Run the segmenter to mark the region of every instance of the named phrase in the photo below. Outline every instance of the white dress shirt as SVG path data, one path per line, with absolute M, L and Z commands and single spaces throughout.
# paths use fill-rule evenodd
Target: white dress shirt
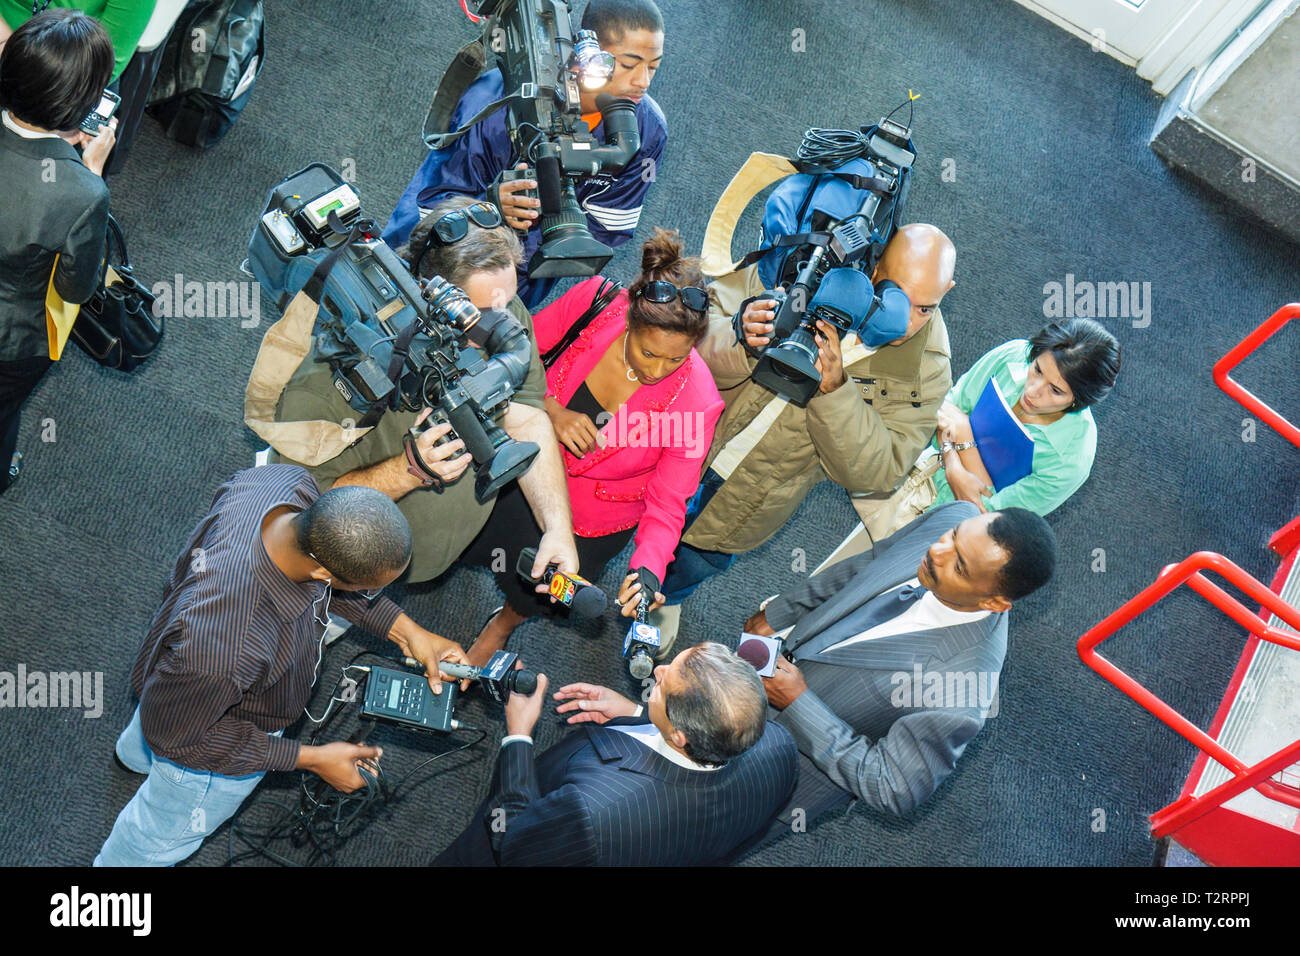
M 950 627 L 980 620 L 991 612 L 984 610 L 966 612 L 958 611 L 948 607 L 938 600 L 933 593 L 927 590 L 921 598 L 912 602 L 902 613 L 891 619 L 829 647 L 827 651 L 849 646 L 867 640 L 873 640 L 897 634 Z M 919 579 L 914 578 L 898 587 L 920 587 Z
M 57 132 L 39 132 L 21 127 L 11 116 L 7 109 L 0 112 L 0 120 L 6 128 L 26 139 L 49 138 L 62 138 Z

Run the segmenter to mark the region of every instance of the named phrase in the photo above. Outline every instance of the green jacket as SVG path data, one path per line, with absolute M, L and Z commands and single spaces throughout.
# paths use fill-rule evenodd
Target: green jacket
M 846 368 L 846 383 L 832 393 L 816 395 L 804 410 L 787 404 L 681 538 L 693 548 L 741 554 L 766 542 L 794 513 L 812 486 L 827 477 L 851 492 L 888 494 L 900 484 L 936 428 L 937 412 L 952 383 L 948 334 L 939 309 L 927 324 L 903 344 L 886 346 Z M 707 461 L 711 468 L 721 450 L 775 398 L 772 392 L 748 379 L 755 362 L 736 341 L 730 318 L 745 296 L 758 294 L 755 276 L 728 284 L 729 276 L 713 286 L 719 302 L 711 311 L 710 332 L 697 348 L 709 366 L 727 407 L 717 427 Z
M 116 80 L 133 56 L 154 11 L 155 0 L 53 0 L 49 8 L 77 9 L 93 17 L 104 27 L 114 47 L 115 63 L 112 79 Z M 0 16 L 14 31 L 32 16 L 32 0 L 0 0 Z

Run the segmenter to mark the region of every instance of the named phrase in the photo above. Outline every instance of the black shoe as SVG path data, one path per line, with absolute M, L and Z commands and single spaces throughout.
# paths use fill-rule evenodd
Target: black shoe
M 137 776 L 142 775 L 140 771 L 137 771 L 127 766 L 117 754 L 115 748 L 114 749 L 112 755 L 114 763 L 123 771 Z

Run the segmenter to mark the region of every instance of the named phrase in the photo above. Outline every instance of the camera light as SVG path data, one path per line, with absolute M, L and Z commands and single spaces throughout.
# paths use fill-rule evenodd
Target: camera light
M 584 88 L 590 90 L 598 89 L 606 84 L 614 73 L 614 59 L 612 55 L 601 49 L 595 33 L 589 30 L 579 30 L 574 45 L 574 67 L 580 78 Z

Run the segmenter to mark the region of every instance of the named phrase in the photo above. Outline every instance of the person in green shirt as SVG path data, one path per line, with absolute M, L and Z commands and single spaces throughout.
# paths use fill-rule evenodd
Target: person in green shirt
M 957 500 L 969 501 L 988 513 L 1018 506 L 1046 517 L 1086 482 L 1096 453 L 1096 427 L 1089 407 L 1104 398 L 1113 386 L 1121 364 L 1120 346 L 1114 336 L 1096 321 L 1075 318 L 1050 323 L 1029 339 L 1011 340 L 986 353 L 952 386 L 938 412 L 935 438 L 922 452 L 901 485 L 889 496 L 854 496 L 852 501 L 862 521 L 813 574 L 873 547 L 932 508 Z M 971 427 L 970 415 L 991 380 L 1033 444 L 1031 471 L 1024 478 L 996 488 Z
M 1055 510 L 1087 480 L 1096 452 L 1096 426 L 1089 407 L 1106 396 L 1113 386 L 1121 363 L 1119 343 L 1101 324 L 1086 318 L 1052 322 L 1030 339 L 1011 340 L 985 354 L 955 383 L 939 412 L 937 433 L 931 448 L 912 473 L 932 471 L 933 498 L 927 502 L 925 493 L 917 495 L 893 520 L 894 530 L 928 508 L 955 500 L 968 500 L 988 512 L 1019 506 L 1044 516 Z M 995 487 L 971 427 L 969 416 L 991 379 L 1034 444 L 1031 474 L 1002 487 Z
M 35 4 L 30 0 L 0 0 L 0 45 L 16 29 L 38 12 L 48 8 L 76 9 L 96 19 L 106 29 L 114 49 L 115 63 L 110 82 L 117 79 L 133 56 L 154 11 L 156 0 L 38 0 Z

